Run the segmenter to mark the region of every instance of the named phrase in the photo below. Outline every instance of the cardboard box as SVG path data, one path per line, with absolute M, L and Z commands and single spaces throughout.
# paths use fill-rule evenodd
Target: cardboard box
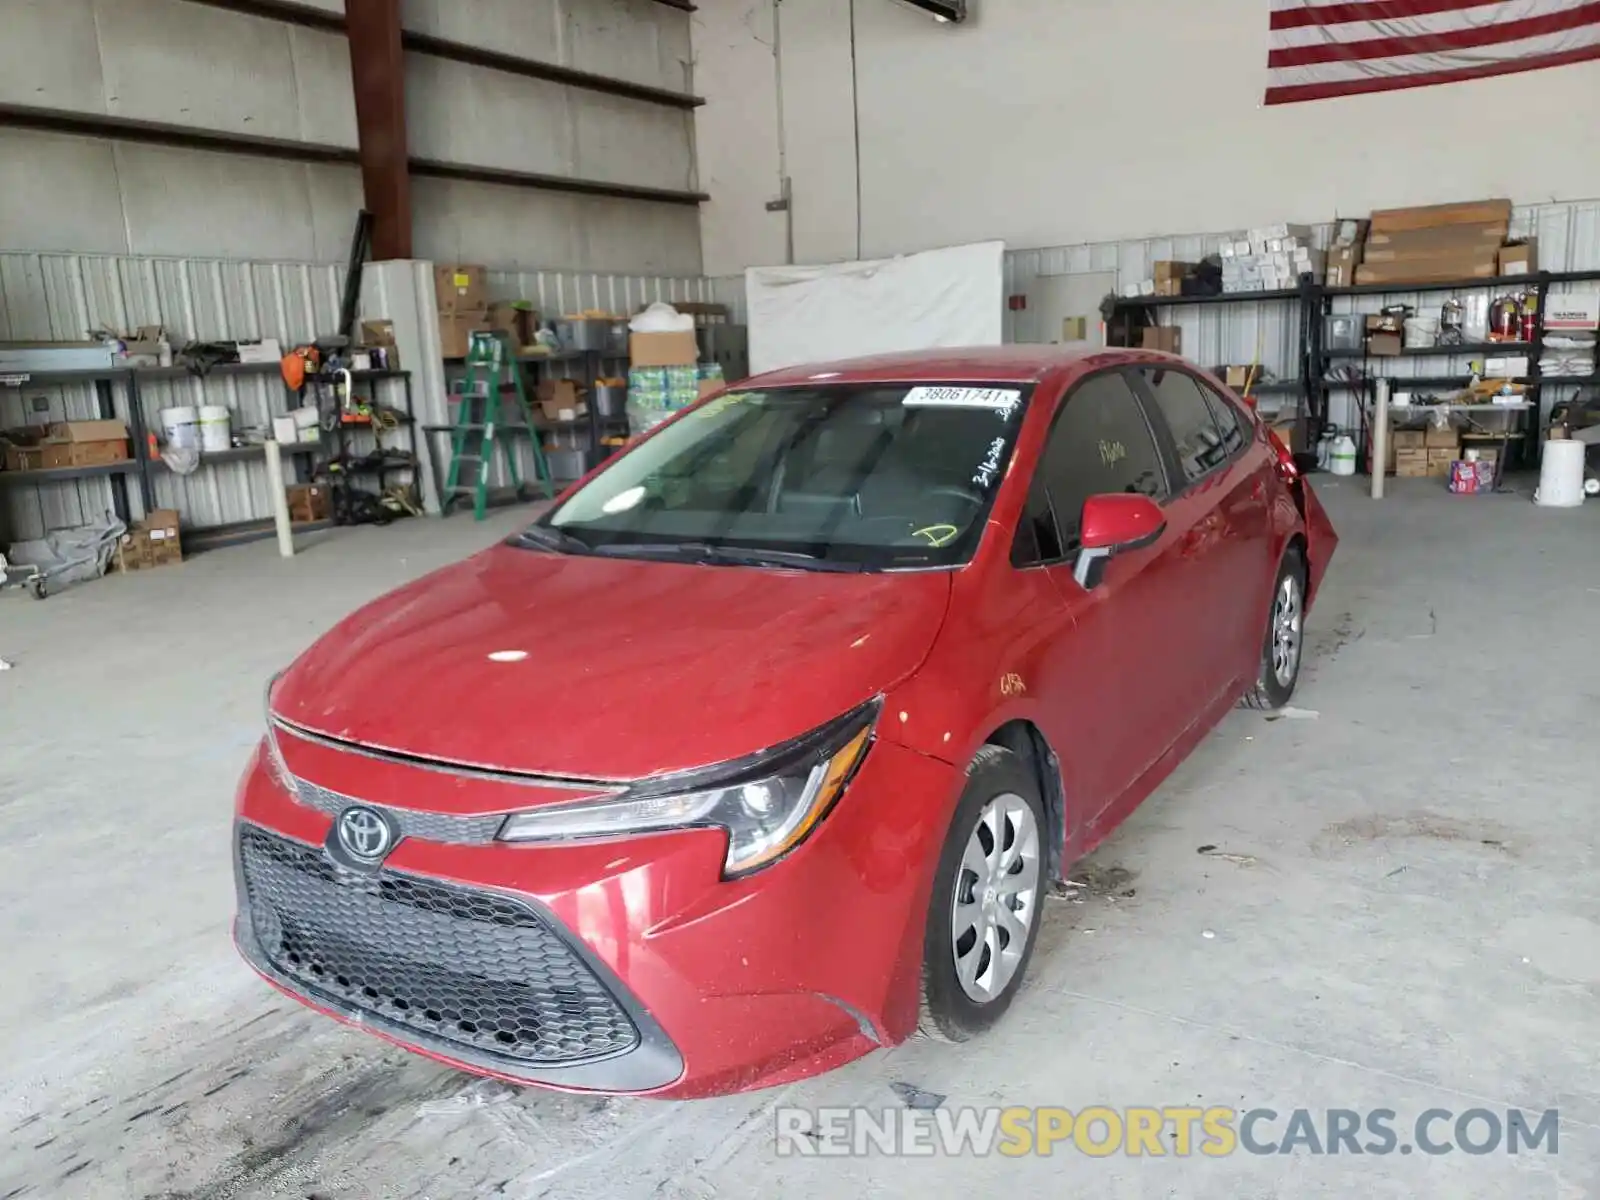
M 49 433 L 48 426 L 37 425 L 17 427 L 0 431 L 0 451 L 4 451 L 0 463 L 0 468 L 10 471 L 40 470 L 43 465 L 43 448 L 42 443 Z
M 1426 448 L 1426 431 L 1418 429 L 1396 429 L 1391 432 L 1390 443 L 1396 450 L 1412 450 Z
M 1371 233 L 1365 242 L 1368 250 L 1381 249 L 1386 251 L 1423 252 L 1445 245 L 1484 242 L 1504 243 L 1509 231 L 1508 220 L 1477 224 L 1444 225 L 1412 230 Z
M 538 314 L 527 301 L 498 301 L 488 307 L 486 321 L 489 328 L 503 332 L 512 340 L 513 345 L 519 348 L 533 345 L 538 327 Z
M 49 427 L 48 434 L 42 444 L 42 467 L 46 469 L 106 465 L 130 459 L 127 427 L 120 420 L 91 420 L 54 423 Z
M 1504 276 L 1518 276 L 1538 273 L 1537 239 L 1531 238 L 1526 241 L 1504 246 L 1499 252 L 1499 275 Z
M 1513 205 L 1509 199 L 1489 199 L 1428 206 L 1373 211 L 1370 220 L 1370 234 L 1391 233 L 1428 228 L 1445 225 L 1485 225 L 1504 221 L 1509 224 Z
M 487 268 L 480 265 L 435 265 L 434 272 L 437 305 L 440 313 L 481 312 L 489 307 Z
M 1356 271 L 1362 262 L 1364 251 L 1364 245 L 1360 243 L 1333 247 L 1327 253 L 1325 273 L 1325 285 L 1331 287 L 1347 287 L 1354 284 Z
M 1459 239 L 1452 237 L 1414 242 L 1404 241 L 1386 245 L 1379 245 L 1369 242 L 1364 250 L 1364 262 L 1368 264 L 1393 263 L 1410 263 L 1429 264 L 1436 260 L 1467 257 L 1486 258 L 1492 254 L 1498 259 L 1502 249 L 1501 236 L 1483 238 Z
M 1430 283 L 1494 277 L 1498 270 L 1498 250 L 1485 245 L 1478 250 L 1419 260 L 1401 260 L 1384 263 L 1365 262 L 1355 270 L 1356 284 Z
M 691 329 L 679 332 L 663 333 L 631 333 L 629 339 L 630 364 L 638 367 L 695 365 L 698 361 L 698 347 L 695 335 Z
M 1427 476 L 1432 477 L 1448 477 L 1453 463 L 1457 460 L 1458 450 L 1452 449 L 1430 449 L 1426 451 L 1427 461 Z
M 582 398 L 580 385 L 576 381 L 563 379 L 540 381 L 536 391 L 537 402 L 546 420 L 553 422 L 572 422 L 587 414 L 587 408 Z
M 1224 368 L 1224 381 L 1228 387 L 1237 390 L 1245 389 L 1260 377 L 1261 371 L 1260 366 L 1238 365 L 1231 365 Z
M 1459 434 L 1454 427 L 1447 426 L 1443 428 L 1430 424 L 1423 429 L 1423 445 L 1431 451 L 1436 450 L 1449 450 L 1453 452 L 1459 447 Z
M 440 312 L 439 317 L 439 328 L 442 357 L 448 359 L 463 359 L 469 351 L 471 333 L 488 328 L 488 313 L 485 309 L 454 312 Z
M 1481 460 L 1474 462 L 1459 460 L 1452 463 L 1448 477 L 1450 492 L 1458 494 L 1479 494 L 1493 492 L 1495 468 L 1493 463 L 1486 463 Z
M 1146 349 L 1156 350 L 1178 355 L 1182 354 L 1182 329 L 1176 326 L 1159 326 L 1155 327 L 1145 327 L 1141 332 L 1141 346 Z
M 296 484 L 285 488 L 291 520 L 296 523 L 309 523 L 328 519 L 331 511 L 331 499 L 327 485 L 320 484 Z
M 156 324 L 138 327 L 130 336 L 121 339 L 122 353 L 129 365 L 156 365 L 159 361 L 163 346 L 170 351 L 171 347 L 163 326 Z
M 1427 450 L 1396 448 L 1394 472 L 1400 478 L 1419 478 L 1426 477 L 1428 473 L 1428 459 Z
M 182 562 L 179 511 L 172 509 L 164 509 L 151 512 L 120 538 L 115 557 L 118 569 L 126 572 L 177 564 Z
M 1573 292 L 1551 295 L 1545 299 L 1544 327 L 1547 334 L 1554 331 L 1594 331 L 1600 328 L 1600 292 Z
M 1182 281 L 1193 271 L 1193 264 L 1185 262 L 1163 260 L 1154 262 L 1154 276 L 1155 294 L 1162 296 L 1177 296 L 1182 294 Z
M 1403 342 L 1401 335 L 1389 333 L 1376 333 L 1367 335 L 1366 344 L 1367 354 L 1374 357 L 1383 356 L 1396 356 L 1402 354 Z

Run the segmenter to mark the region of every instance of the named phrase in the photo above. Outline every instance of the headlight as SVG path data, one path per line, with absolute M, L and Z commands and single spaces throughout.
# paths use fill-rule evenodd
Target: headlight
M 292 797 L 298 797 L 298 788 L 278 746 L 271 710 L 271 693 L 282 675 L 281 671 L 269 680 L 265 692 L 264 701 L 266 724 L 264 757 L 270 774 L 274 782 Z
M 875 701 L 809 735 L 751 759 L 639 785 L 608 801 L 548 807 L 508 817 L 497 836 L 504 841 L 554 840 L 705 826 L 720 827 L 729 834 L 724 875 L 743 875 L 772 862 L 800 843 L 835 804 L 869 746 L 880 704 Z

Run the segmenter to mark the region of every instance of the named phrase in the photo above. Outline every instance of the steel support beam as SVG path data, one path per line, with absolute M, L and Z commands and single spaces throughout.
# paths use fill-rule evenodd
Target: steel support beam
M 405 102 L 405 75 L 399 0 L 346 0 L 346 23 L 351 62 L 365 207 L 374 215 L 372 257 L 376 261 L 412 258 L 412 216 Z

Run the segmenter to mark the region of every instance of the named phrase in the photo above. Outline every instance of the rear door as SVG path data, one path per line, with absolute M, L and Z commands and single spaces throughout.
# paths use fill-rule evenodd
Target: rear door
M 1111 369 L 1081 380 L 1062 399 L 1032 481 L 1028 505 L 1014 543 L 1014 565 L 1047 574 L 1072 622 L 1055 644 L 1042 648 L 1036 668 L 1046 736 L 1071 759 L 1070 772 L 1082 794 L 1072 798 L 1074 813 L 1089 822 L 1115 800 L 1178 738 L 1193 718 L 1191 698 L 1206 679 L 1194 651 L 1207 632 L 1186 597 L 1188 568 L 1177 552 L 1182 531 L 1170 530 L 1154 545 L 1111 559 L 1100 585 L 1087 592 L 1072 578 L 1084 501 L 1093 494 L 1134 492 L 1165 503 L 1170 495 L 1167 461 L 1147 414 L 1123 369 Z
M 1205 661 L 1205 678 L 1191 700 L 1196 716 L 1254 665 L 1259 656 L 1261 634 L 1260 599 L 1270 591 L 1271 577 L 1262 578 L 1271 549 L 1269 510 L 1271 461 L 1251 439 L 1251 426 L 1195 375 L 1177 365 L 1151 364 L 1136 369 L 1169 455 L 1176 491 L 1168 507 L 1173 524 L 1182 528 L 1178 549 L 1191 589 L 1190 599 L 1210 635 L 1195 653 Z

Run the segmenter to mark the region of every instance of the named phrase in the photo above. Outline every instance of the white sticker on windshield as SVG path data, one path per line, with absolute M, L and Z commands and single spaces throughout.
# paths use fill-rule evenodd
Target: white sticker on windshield
M 1008 420 L 1014 414 L 1021 402 L 1021 391 L 1016 389 L 982 388 L 954 386 L 921 386 L 911 388 L 902 401 L 905 407 L 945 407 L 985 409 L 997 412 L 1002 418 Z

